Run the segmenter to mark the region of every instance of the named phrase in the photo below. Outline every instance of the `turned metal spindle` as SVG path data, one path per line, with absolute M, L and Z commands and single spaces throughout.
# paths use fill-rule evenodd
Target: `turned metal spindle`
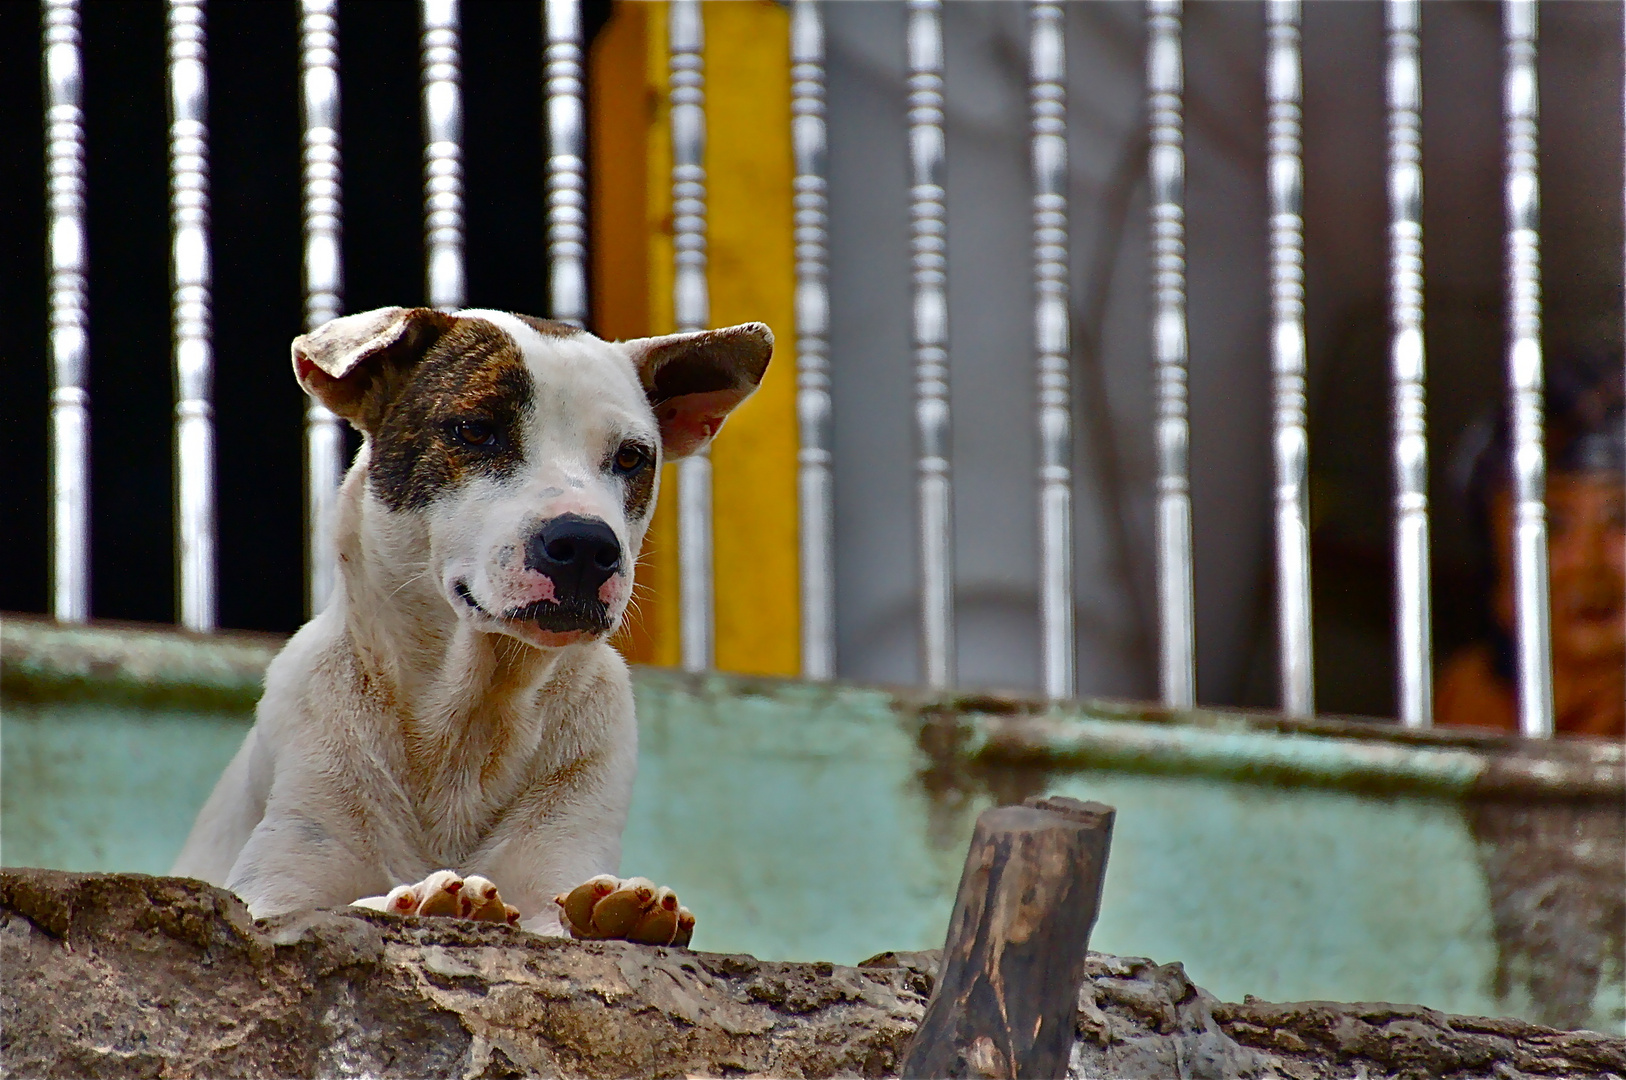
M 1539 237 L 1537 7 L 1533 0 L 1505 0 L 1503 7 L 1505 48 L 1504 95 L 1505 147 L 1506 278 L 1508 285 L 1507 371 L 1509 386 L 1510 469 L 1514 505 L 1513 539 L 1519 716 L 1521 732 L 1528 737 L 1549 737 L 1554 733 L 1550 638 L 1547 524 L 1545 513 L 1545 460 L 1543 440 L 1543 362 L 1541 339 Z
M 41 6 L 45 94 L 47 253 L 49 272 L 49 346 L 52 389 L 50 403 L 50 449 L 51 611 L 59 622 L 84 622 L 90 618 L 90 451 L 88 314 L 87 309 L 83 84 L 79 0 L 44 0 Z
M 338 0 L 302 0 L 301 28 L 302 70 L 304 274 L 304 325 L 308 332 L 341 315 L 343 280 L 342 249 L 342 162 L 339 137 Z M 335 584 L 336 562 L 332 542 L 338 487 L 343 475 L 345 446 L 341 420 L 314 399 L 307 401 L 305 419 L 307 612 L 313 615 L 324 608 Z
M 1424 377 L 1423 288 L 1420 20 L 1420 0 L 1389 0 L 1386 5 L 1388 38 L 1387 84 L 1389 140 L 1391 376 L 1393 437 L 1395 590 L 1398 658 L 1397 711 L 1402 725 L 1418 728 L 1431 726 L 1433 689 L 1430 617 L 1428 470 Z
M 428 304 L 447 311 L 462 307 L 466 296 L 464 250 L 462 139 L 463 114 L 460 78 L 460 0 L 420 0 L 421 32 L 422 118 L 425 143 L 424 160 L 425 230 Z
M 823 18 L 816 0 L 793 0 L 790 25 L 792 142 L 795 160 L 793 196 L 796 290 L 797 356 L 798 473 L 802 659 L 802 677 L 819 680 L 834 678 L 836 667 L 832 429 L 833 418 L 828 345 L 828 205 L 825 160 L 826 144 Z
M 180 623 L 190 630 L 211 631 L 217 623 L 215 453 L 211 398 L 213 375 L 209 219 L 206 44 L 204 4 L 199 0 L 170 0 L 168 7 L 168 59 L 173 364 L 176 390 L 175 431 L 177 551 Z
M 546 39 L 545 70 L 548 152 L 546 188 L 547 196 L 547 234 L 551 318 L 579 326 L 585 325 L 588 300 L 585 260 L 587 251 L 586 182 L 584 159 L 585 123 L 582 21 L 580 0 L 546 0 L 544 11 Z
M 917 448 L 918 537 L 921 580 L 921 660 L 927 686 L 949 688 L 955 680 L 954 577 L 947 291 L 945 157 L 942 9 L 939 0 L 909 0 L 907 37 L 911 223 L 910 232 L 913 295 L 912 312 Z
M 1185 277 L 1182 8 L 1180 0 L 1155 0 L 1147 5 L 1147 110 L 1149 130 L 1150 230 L 1153 303 L 1151 330 L 1157 417 L 1155 433 L 1158 468 L 1156 535 L 1160 638 L 1159 681 L 1163 703 L 1174 708 L 1192 708 L 1195 702 L 1195 649 L 1192 518 L 1189 475 L 1188 360 Z
M 672 0 L 668 7 L 670 118 L 672 142 L 672 205 L 674 248 L 674 321 L 679 332 L 705 329 L 709 320 L 707 265 L 704 81 L 702 12 L 699 0 Z M 711 460 L 707 449 L 678 462 L 678 516 L 680 583 L 681 659 L 685 671 L 704 671 L 714 665 L 714 634 Z
M 1033 242 L 1035 293 L 1034 324 L 1037 381 L 1036 418 L 1039 447 L 1038 465 L 1041 664 L 1044 692 L 1052 699 L 1071 698 L 1076 692 L 1072 522 L 1072 418 L 1071 413 L 1066 111 L 1064 9 L 1059 2 L 1037 2 L 1030 10 L 1030 93 Z
M 1275 493 L 1276 573 L 1281 706 L 1289 715 L 1310 715 L 1314 709 L 1310 567 L 1302 197 L 1302 62 L 1300 46 L 1300 5 L 1297 0 L 1270 0 L 1267 6 L 1268 183 L 1270 210 L 1270 280 L 1272 311 L 1271 356 L 1273 370 Z

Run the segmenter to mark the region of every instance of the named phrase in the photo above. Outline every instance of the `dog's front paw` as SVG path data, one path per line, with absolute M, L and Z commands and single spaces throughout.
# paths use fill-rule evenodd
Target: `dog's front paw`
M 680 904 L 673 890 L 640 877 L 618 879 L 611 875 L 599 875 L 554 900 L 561 910 L 561 922 L 573 937 L 581 939 L 622 939 L 641 944 L 687 946 L 691 939 L 696 918 Z
M 451 870 L 440 870 L 416 884 L 395 886 L 386 896 L 364 898 L 351 904 L 394 914 L 465 918 L 480 921 L 502 922 L 517 925 L 520 915 L 518 909 L 504 903 L 495 884 L 478 875 L 463 877 Z

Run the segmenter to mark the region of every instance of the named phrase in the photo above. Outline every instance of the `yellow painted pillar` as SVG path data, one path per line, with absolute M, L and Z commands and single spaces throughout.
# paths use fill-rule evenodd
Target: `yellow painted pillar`
M 760 391 L 729 420 L 712 450 L 713 474 L 716 658 L 721 670 L 794 676 L 799 670 L 793 240 L 788 13 L 768 0 L 711 0 L 704 4 L 707 135 L 708 277 L 712 326 L 762 320 L 776 332 L 775 356 Z M 622 2 L 595 43 L 592 60 L 594 328 L 618 339 L 674 329 L 666 4 Z M 665 468 L 662 497 L 639 566 L 637 608 L 621 644 L 631 660 L 674 666 L 679 662 L 675 468 Z

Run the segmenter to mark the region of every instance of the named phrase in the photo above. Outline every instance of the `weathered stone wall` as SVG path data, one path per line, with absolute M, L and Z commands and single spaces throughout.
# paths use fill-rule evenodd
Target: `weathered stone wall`
M 890 1075 L 923 1011 L 937 963 L 933 953 L 886 954 L 858 967 L 756 961 L 751 957 L 539 938 L 504 926 L 392 917 L 353 910 L 303 913 L 255 923 L 233 895 L 184 879 L 29 870 L 0 872 L 0 1067 L 7 1076 L 111 1077 L 326 1076 L 426 1077 L 763 1075 L 805 1077 Z M 1386 1005 L 1222 1003 L 1191 984 L 1179 965 L 1094 955 L 1080 999 L 1072 1075 L 1079 1077 L 1626 1077 L 1626 1039 Z

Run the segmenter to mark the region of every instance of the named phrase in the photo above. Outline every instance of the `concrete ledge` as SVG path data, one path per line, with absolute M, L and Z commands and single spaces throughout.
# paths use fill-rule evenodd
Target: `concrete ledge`
M 60 624 L 42 617 L 6 613 L 0 617 L 0 694 L 24 701 L 96 700 L 153 708 L 187 708 L 251 710 L 260 696 L 265 668 L 287 640 L 279 635 L 232 632 L 197 634 L 166 626 L 105 622 L 79 626 Z
M 1010 767 L 1066 770 L 1097 769 L 1208 776 L 1245 782 L 1334 787 L 1377 793 L 1490 799 L 1626 801 L 1626 745 L 1593 739 L 1536 740 L 1459 730 L 1408 731 L 1383 721 L 1330 718 L 1299 720 L 1276 714 L 1217 709 L 1167 710 L 1155 705 L 1087 699 L 1059 704 L 995 694 L 931 696 L 909 689 L 892 690 L 646 668 L 634 672 L 639 692 L 706 698 L 761 697 L 793 709 L 847 707 L 862 713 L 893 712 L 914 728 L 920 747 L 947 768 Z M 265 667 L 284 641 L 280 636 L 242 633 L 192 634 L 171 628 L 122 624 L 64 626 L 40 617 L 8 614 L 0 622 L 0 692 L 18 701 L 101 700 L 155 708 L 179 707 L 248 710 L 257 701 Z

